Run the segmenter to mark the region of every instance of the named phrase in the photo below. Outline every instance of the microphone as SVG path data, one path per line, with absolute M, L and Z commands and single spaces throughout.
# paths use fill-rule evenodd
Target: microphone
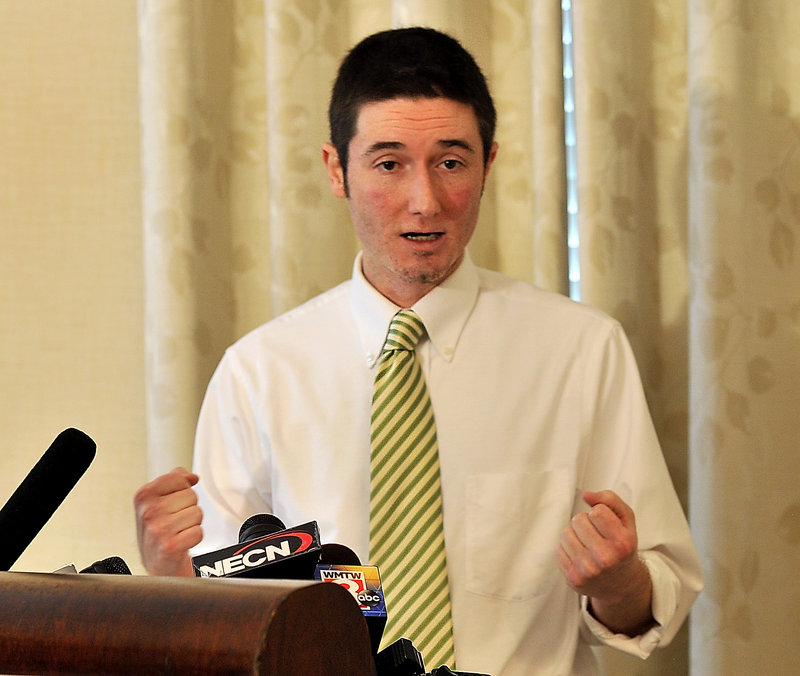
M 196 577 L 240 577 L 278 579 L 313 579 L 314 569 L 320 558 L 321 550 L 318 524 L 314 521 L 291 528 L 281 528 L 282 522 L 271 515 L 253 515 L 240 527 L 240 543 L 193 557 L 192 562 Z
M 112 556 L 95 562 L 89 566 L 79 571 L 73 563 L 67 564 L 51 572 L 54 574 L 118 574 L 132 575 L 131 571 L 123 559 L 117 556 Z
M 370 565 L 361 565 L 358 556 L 350 549 L 344 545 L 332 543 L 321 546 L 323 550 L 320 562 L 315 568 L 314 579 L 324 582 L 333 582 L 345 587 L 355 599 L 365 618 L 369 632 L 373 655 L 377 654 L 387 619 L 386 605 L 378 568 Z
M 422 676 L 426 674 L 424 662 L 421 654 L 408 638 L 400 638 L 376 654 L 374 662 L 376 669 L 377 676 Z
M 321 549 L 322 549 L 320 559 L 317 568 L 321 565 L 329 565 L 334 564 L 348 566 L 361 566 L 360 560 L 356 553 L 347 546 L 336 543 L 323 543 Z
M 451 670 L 446 664 L 426 672 L 422 655 L 408 638 L 400 638 L 379 652 L 375 657 L 376 676 L 490 676 L 482 673 Z
M 79 571 L 82 574 L 117 574 L 132 575 L 131 571 L 128 566 L 122 558 L 117 556 L 112 556 L 95 562 L 89 566 Z
M 239 543 L 243 543 L 256 538 L 286 529 L 285 523 L 276 516 L 271 514 L 255 514 L 244 521 L 239 532 Z
M 9 499 L 0 511 L 0 571 L 8 571 L 54 513 L 88 468 L 95 456 L 96 444 L 88 435 L 74 428 L 69 428 L 60 433 Z

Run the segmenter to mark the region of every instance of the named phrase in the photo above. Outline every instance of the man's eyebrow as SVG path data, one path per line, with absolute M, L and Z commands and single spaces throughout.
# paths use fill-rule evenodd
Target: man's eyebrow
M 441 146 L 442 145 L 448 148 L 456 147 L 467 151 L 471 153 L 476 153 L 475 149 L 467 141 L 460 139 L 445 139 L 439 142 Z
M 401 150 L 405 148 L 405 144 L 397 141 L 380 141 L 371 145 L 364 151 L 363 156 L 368 156 L 386 150 Z M 442 139 L 437 143 L 446 148 L 460 148 L 470 153 L 476 153 L 475 149 L 467 141 L 460 139 Z
M 381 141 L 373 144 L 366 149 L 363 153 L 364 157 L 386 150 L 402 150 L 405 146 L 403 143 L 394 141 Z

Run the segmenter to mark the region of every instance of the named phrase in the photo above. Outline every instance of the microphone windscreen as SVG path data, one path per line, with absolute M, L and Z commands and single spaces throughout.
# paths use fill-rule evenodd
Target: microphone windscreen
M 128 566 L 122 558 L 117 556 L 113 556 L 95 562 L 90 566 L 80 571 L 80 573 L 99 574 L 119 574 L 130 575 L 132 574 Z
M 69 428 L 60 433 L 0 511 L 0 571 L 7 571 L 19 557 L 54 513 L 88 468 L 95 456 L 96 444 L 88 435 L 74 428 Z
M 321 554 L 319 564 L 323 565 L 327 564 L 332 565 L 361 566 L 360 560 L 353 550 L 344 545 L 336 543 L 326 543 L 321 545 Z
M 286 529 L 285 525 L 277 516 L 270 514 L 255 514 L 244 521 L 239 531 L 239 542 L 243 543 L 253 539 L 267 535 Z

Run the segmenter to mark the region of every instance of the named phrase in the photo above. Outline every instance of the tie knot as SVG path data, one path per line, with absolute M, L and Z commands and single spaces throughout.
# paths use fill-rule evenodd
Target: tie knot
M 413 351 L 425 330 L 424 325 L 418 315 L 413 310 L 405 309 L 397 313 L 393 318 L 389 328 L 383 351 L 396 350 L 406 350 Z

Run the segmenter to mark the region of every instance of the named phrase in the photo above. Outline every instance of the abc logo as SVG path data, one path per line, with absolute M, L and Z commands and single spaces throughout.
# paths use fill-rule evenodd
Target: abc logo
M 358 593 L 356 597 L 360 605 L 365 607 L 372 608 L 379 605 L 381 601 L 380 595 L 374 590 L 367 589 Z

